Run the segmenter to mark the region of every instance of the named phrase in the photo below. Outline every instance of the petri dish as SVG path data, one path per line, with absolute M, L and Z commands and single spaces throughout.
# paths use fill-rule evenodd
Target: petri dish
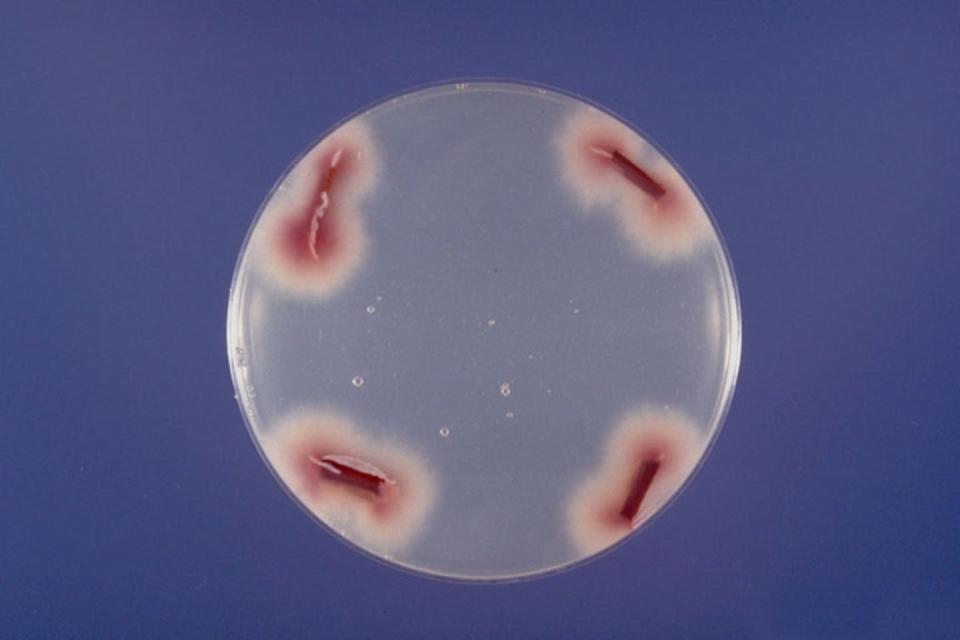
M 570 93 L 527 84 L 483 81 L 435 85 L 384 100 L 335 125 L 289 165 L 253 220 L 234 273 L 227 319 L 228 355 L 239 404 L 253 441 L 278 481 L 311 518 L 357 550 L 411 571 L 454 579 L 496 581 L 543 575 L 598 555 L 630 537 L 661 512 L 691 479 L 716 437 L 733 392 L 740 356 L 740 311 L 732 268 L 718 231 L 696 189 L 651 138 L 610 112 Z

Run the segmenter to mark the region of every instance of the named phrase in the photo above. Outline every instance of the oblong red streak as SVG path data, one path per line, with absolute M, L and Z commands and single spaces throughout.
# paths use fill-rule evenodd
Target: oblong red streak
M 318 458 L 310 456 L 310 462 L 316 465 L 320 470 L 324 478 L 344 483 L 375 494 L 380 495 L 383 485 L 396 484 L 386 474 L 374 465 L 350 456 L 338 454 L 329 454 Z
M 337 255 L 342 236 L 340 197 L 340 184 L 344 179 L 348 179 L 354 168 L 350 149 L 344 146 L 339 146 L 330 153 L 324 155 L 318 164 L 321 174 L 308 199 L 291 219 L 284 232 L 284 241 L 293 260 L 301 264 L 305 262 L 324 263 Z
M 647 459 L 642 464 L 635 475 L 631 483 L 629 493 L 620 510 L 620 516 L 632 522 L 636 516 L 644 499 L 652 484 L 655 477 L 660 469 L 661 463 L 660 459 Z
M 308 231 L 306 240 L 308 251 L 314 260 L 318 260 L 333 243 L 330 238 L 329 228 L 333 222 L 333 188 L 338 169 L 337 164 L 343 148 L 336 150 L 330 163 L 305 210 L 306 218 L 305 223 Z M 315 223 L 317 228 L 312 228 Z
M 329 242 L 324 228 L 328 226 L 332 217 L 331 213 L 333 196 L 333 187 L 337 172 L 337 165 L 342 149 L 338 149 L 331 160 L 329 168 L 324 175 L 307 208 L 307 227 L 312 230 L 308 234 L 307 240 L 308 248 L 312 256 L 316 260 L 320 259 L 320 250 L 321 246 L 325 249 Z
M 620 151 L 614 150 L 611 154 L 610 159 L 623 176 L 630 182 L 652 197 L 654 200 L 658 200 L 666 194 L 666 189 L 635 163 L 621 153 Z

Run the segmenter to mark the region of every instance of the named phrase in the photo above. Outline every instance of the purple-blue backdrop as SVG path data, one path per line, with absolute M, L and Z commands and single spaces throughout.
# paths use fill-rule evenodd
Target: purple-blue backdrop
M 0 21 L 0 634 L 4 638 L 558 637 L 847 638 L 960 637 L 960 328 L 960 10 L 955 2 L 868 3 L 516 3 L 319 4 L 315 3 L 4 3 Z M 381 566 L 347 549 L 316 526 L 280 490 L 253 449 L 233 398 L 224 349 L 225 301 L 236 254 L 253 213 L 286 163 L 334 121 L 377 98 L 424 82 L 475 75 L 534 80 L 582 93 L 642 126 L 679 161 L 708 200 L 730 247 L 742 295 L 745 338 L 740 382 L 726 426 L 708 462 L 682 499 L 641 536 L 615 553 L 571 572 L 522 584 L 480 587 L 426 580 Z

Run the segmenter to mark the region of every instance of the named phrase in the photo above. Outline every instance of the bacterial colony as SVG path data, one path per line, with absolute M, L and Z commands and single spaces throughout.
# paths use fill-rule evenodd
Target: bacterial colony
M 380 559 L 423 573 L 466 579 L 502 579 L 541 574 L 595 555 L 617 543 L 653 517 L 679 492 L 703 459 L 727 409 L 739 361 L 739 308 L 727 255 L 698 195 L 663 153 L 623 121 L 579 99 L 537 87 L 507 83 L 465 83 L 420 90 L 377 105 L 336 127 L 294 163 L 264 204 L 241 256 L 231 295 L 228 342 L 237 394 L 253 437 L 279 481 L 310 514 L 345 540 Z

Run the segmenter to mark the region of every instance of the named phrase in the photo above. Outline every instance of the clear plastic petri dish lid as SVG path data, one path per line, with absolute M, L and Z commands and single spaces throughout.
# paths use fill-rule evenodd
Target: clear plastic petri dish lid
M 416 572 L 465 580 L 505 580 L 544 574 L 592 557 L 625 539 L 663 510 L 689 480 L 706 455 L 727 410 L 740 361 L 740 314 L 732 268 L 716 228 L 694 187 L 648 136 L 602 108 L 560 91 L 510 82 L 466 82 L 419 89 L 374 105 L 336 126 L 293 162 L 259 209 L 239 258 L 226 319 L 229 357 L 238 400 L 253 440 L 279 482 L 307 513 L 335 535 L 372 556 Z

